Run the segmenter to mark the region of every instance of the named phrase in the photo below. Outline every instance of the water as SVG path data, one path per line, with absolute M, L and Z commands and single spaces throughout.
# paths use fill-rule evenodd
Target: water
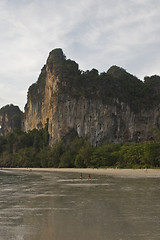
M 113 177 L 94 175 L 89 180 L 87 175 L 83 175 L 83 179 L 80 179 L 79 173 L 71 173 L 15 171 L 0 171 L 0 240 L 45 240 L 103 240 L 160 240 L 160 178 L 135 178 Z

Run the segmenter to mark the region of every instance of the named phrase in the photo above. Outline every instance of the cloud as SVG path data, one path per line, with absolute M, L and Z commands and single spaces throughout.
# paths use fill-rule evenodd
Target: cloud
M 26 98 L 28 87 L 37 80 L 40 70 L 43 66 L 48 56 L 48 54 L 53 48 L 61 47 L 67 57 L 77 61 L 83 70 L 96 68 L 100 71 L 106 71 L 112 65 L 118 65 L 124 68 L 128 71 L 141 78 L 146 75 L 160 74 L 159 63 L 160 58 L 158 54 L 160 41 L 160 27 L 159 23 L 160 17 L 160 4 L 158 0 L 83 0 L 79 1 L 71 0 L 48 0 L 44 1 L 40 0 L 1 0 L 0 5 L 0 30 L 2 34 L 0 41 L 0 85 L 1 97 L 5 101 L 0 100 L 1 107 L 5 103 L 17 103 L 22 109 L 26 102 Z

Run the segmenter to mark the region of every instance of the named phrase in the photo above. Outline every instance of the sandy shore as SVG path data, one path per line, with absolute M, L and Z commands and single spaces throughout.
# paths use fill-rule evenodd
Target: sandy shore
M 93 174 L 105 175 L 116 176 L 120 176 L 137 177 L 160 177 L 160 169 L 116 169 L 110 168 L 104 169 L 100 169 L 84 168 L 86 169 L 78 168 L 1 168 L 1 170 L 13 170 L 32 171 L 38 171 L 63 172 L 69 172 Z

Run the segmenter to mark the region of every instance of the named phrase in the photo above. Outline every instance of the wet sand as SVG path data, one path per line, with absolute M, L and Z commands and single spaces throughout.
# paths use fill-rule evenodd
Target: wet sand
M 93 174 L 106 175 L 113 176 L 117 176 L 140 177 L 160 177 L 160 169 L 120 169 L 108 168 L 104 169 L 88 168 L 1 168 L 1 170 L 12 170 L 31 171 L 38 171 L 63 172 L 69 172 Z

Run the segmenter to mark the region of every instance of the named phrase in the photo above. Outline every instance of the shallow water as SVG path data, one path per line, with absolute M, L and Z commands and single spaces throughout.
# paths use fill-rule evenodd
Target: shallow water
M 114 177 L 94 175 L 89 180 L 87 174 L 84 174 L 82 179 L 80 179 L 79 173 L 46 172 L 8 171 L 0 171 L 0 240 L 7 240 L 11 239 L 18 240 L 83 240 L 155 240 L 160 240 L 160 178 L 134 178 Z

